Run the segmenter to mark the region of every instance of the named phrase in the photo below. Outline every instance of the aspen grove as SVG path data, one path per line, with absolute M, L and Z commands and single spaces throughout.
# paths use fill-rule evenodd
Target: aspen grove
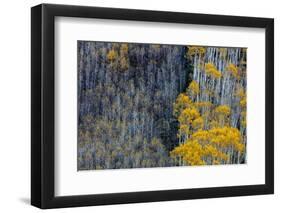
M 213 47 L 178 45 L 126 43 L 78 41 L 78 145 L 77 154 L 78 170 L 134 168 L 178 166 L 191 166 L 225 164 L 237 164 L 246 163 L 246 107 L 247 103 L 246 80 L 246 48 Z

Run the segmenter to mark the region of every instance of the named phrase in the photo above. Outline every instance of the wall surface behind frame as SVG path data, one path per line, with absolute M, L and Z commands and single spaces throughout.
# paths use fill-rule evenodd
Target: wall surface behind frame
M 30 7 L 42 3 L 38 0 L 23 1 L 17 0 L 5 1 L 1 4 L 1 16 L 0 20 L 1 24 L 0 45 L 1 70 L 0 87 L 1 103 L 0 108 L 1 142 L 0 167 L 1 165 L 0 188 L 1 212 L 40 212 L 40 210 L 29 205 L 30 189 Z M 232 213 L 243 212 L 252 212 L 257 211 L 264 212 L 269 211 L 273 212 L 280 207 L 279 203 L 281 199 L 281 149 L 280 140 L 281 142 L 281 134 L 279 130 L 281 126 L 281 96 L 279 91 L 281 91 L 281 85 L 276 83 L 275 86 L 275 128 L 276 132 L 275 139 L 275 157 L 276 155 L 275 163 L 275 195 L 228 198 L 198 200 L 126 205 L 50 210 L 50 212 L 90 212 L 94 211 L 101 212 L 146 212 L 152 209 L 157 212 L 224 212 Z M 278 1 L 272 0 L 258 2 L 238 0 L 232 2 L 216 0 L 210 1 L 205 0 L 197 1 L 186 1 L 182 0 L 166 1 L 153 1 L 149 0 L 137 1 L 124 0 L 120 1 L 109 0 L 105 1 L 99 0 L 94 1 L 88 0 L 82 0 L 78 1 L 72 0 L 61 0 L 53 1 L 45 0 L 44 3 L 49 3 L 113 7 L 121 7 L 128 8 L 203 13 L 233 15 L 268 17 L 275 18 L 275 59 L 280 58 L 281 46 L 280 42 L 281 32 L 281 16 L 278 5 Z M 276 59 L 275 66 L 275 70 L 281 70 L 281 62 Z M 275 78 L 277 83 L 281 81 L 281 76 L 280 72 L 276 72 Z

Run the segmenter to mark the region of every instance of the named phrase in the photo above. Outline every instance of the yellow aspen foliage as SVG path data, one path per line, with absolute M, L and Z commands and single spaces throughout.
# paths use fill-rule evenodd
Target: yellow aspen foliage
M 205 66 L 205 71 L 207 75 L 212 77 L 216 79 L 222 78 L 221 77 L 222 75 L 220 71 L 218 71 L 214 64 L 210 63 L 206 63 Z
M 178 119 L 178 120 L 180 123 L 181 124 L 191 124 L 192 121 L 200 117 L 200 115 L 197 109 L 193 108 L 186 108 L 188 109 L 184 109 L 181 113 Z
M 236 92 L 236 96 L 240 98 L 240 103 L 239 101 L 240 106 L 244 109 L 246 108 L 247 102 L 246 94 L 243 88 L 238 88 Z
M 246 102 L 246 97 L 243 97 L 240 101 L 240 106 L 244 108 L 245 106 L 246 108 L 247 100 Z
M 172 151 L 171 152 L 171 157 L 177 158 L 178 157 L 182 158 L 184 162 L 185 162 L 189 165 L 204 165 L 206 164 L 204 160 L 202 159 L 203 151 L 202 145 L 196 141 L 189 141 L 191 142 L 187 143 L 181 145 L 177 147 Z
M 194 119 L 192 123 L 191 124 L 193 128 L 193 129 L 197 130 L 201 130 L 203 127 L 204 121 L 202 117 L 197 117 L 199 118 Z
M 191 57 L 191 56 L 198 55 L 204 55 L 206 51 L 206 48 L 205 47 L 195 46 L 190 46 L 188 50 L 188 51 L 187 55 Z
M 241 135 L 237 128 L 227 127 L 223 127 L 221 128 L 215 128 L 208 130 L 200 130 L 191 135 L 191 137 L 184 143 L 175 148 L 170 153 L 173 158 L 181 158 L 188 165 L 195 165 L 216 164 L 220 164 L 225 163 L 229 160 L 228 150 L 234 149 L 236 151 L 241 153 L 245 151 L 245 146 L 242 142 Z
M 107 55 L 107 59 L 111 62 L 115 60 L 117 57 L 117 52 L 114 50 L 110 50 Z
M 236 128 L 230 127 L 222 127 L 220 128 L 215 128 L 208 130 L 208 134 L 210 138 L 209 141 L 214 144 L 215 144 L 220 147 L 224 147 L 222 148 L 233 146 L 235 150 L 240 151 L 242 152 L 243 150 L 240 131 Z
M 213 120 L 211 120 L 209 124 L 210 128 L 216 128 L 220 126 L 218 122 L 219 121 Z
M 196 130 L 204 128 L 203 127 L 203 120 L 200 116 L 200 114 L 196 108 L 192 107 L 190 108 L 185 108 L 181 113 L 178 118 L 179 124 L 180 124 L 179 129 L 180 130 L 177 136 L 180 138 L 183 136 L 185 138 L 187 138 L 190 134 Z M 193 128 L 190 128 L 191 127 Z M 191 130 L 193 131 L 190 131 Z
M 215 108 L 215 113 L 220 115 L 229 116 L 231 112 L 231 110 L 229 106 L 225 105 L 221 105 Z
M 207 142 L 210 138 L 209 139 L 209 134 L 208 130 L 203 130 L 195 132 L 192 136 L 192 139 L 195 140 L 200 141 L 202 143 Z
M 198 50 L 196 51 L 200 52 L 198 53 L 202 55 L 206 53 L 206 48 L 204 47 L 198 47 Z
M 199 88 L 199 84 L 194 80 L 189 84 L 188 89 L 188 93 L 189 93 L 193 96 L 197 95 L 198 94 L 200 89 Z
M 214 120 L 216 120 L 218 122 L 219 126 L 224 126 L 229 124 L 229 115 L 231 114 L 231 110 L 229 106 L 225 105 L 221 105 L 217 106 L 214 110 L 214 116 L 215 114 Z
M 238 69 L 234 64 L 230 63 L 226 68 L 226 70 L 230 72 L 234 77 L 239 78 L 239 74 Z
M 193 103 L 192 102 L 191 100 L 186 94 L 182 93 L 180 94 L 179 94 L 177 98 L 175 104 L 174 102 L 173 109 L 174 109 L 173 112 L 174 116 L 177 117 L 180 115 L 184 108 L 185 109 L 191 107 Z
M 219 160 L 227 161 L 228 159 L 228 155 L 224 153 L 215 147 L 215 146 L 209 144 L 204 147 L 204 156 L 207 157 L 211 158 L 213 164 L 213 161 L 217 161 L 217 164 L 221 164 L 219 162 Z
M 241 64 L 241 61 L 246 60 L 246 51 L 242 50 L 240 61 L 238 63 L 239 67 L 228 62 L 222 73 L 216 66 L 217 61 L 211 60 L 212 62 L 205 63 L 204 56 L 206 49 L 195 46 L 188 46 L 188 57 L 199 56 L 194 68 L 196 69 L 195 77 L 191 82 L 188 87 L 185 94 L 183 93 L 179 95 L 174 104 L 174 115 L 177 119 L 179 124 L 178 136 L 180 145 L 175 148 L 169 153 L 178 165 L 210 165 L 240 163 L 245 162 L 246 130 L 246 107 L 247 103 L 245 87 L 247 82 L 245 80 L 246 67 Z M 229 53 L 227 48 L 216 48 L 215 54 L 218 59 L 227 61 Z M 230 100 L 231 105 L 218 105 L 221 101 Z M 222 89 L 228 92 L 221 93 Z M 203 71 L 206 75 L 202 76 Z M 231 93 L 228 99 L 228 93 Z M 228 78 L 231 76 L 235 78 Z M 235 114 L 231 115 L 233 111 Z
M 237 97 L 242 98 L 245 96 L 245 92 L 243 88 L 239 85 L 240 86 L 236 86 L 238 87 L 235 94 Z

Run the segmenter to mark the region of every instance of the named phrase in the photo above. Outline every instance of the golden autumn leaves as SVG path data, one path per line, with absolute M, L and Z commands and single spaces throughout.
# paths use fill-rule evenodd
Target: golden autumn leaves
M 227 127 L 219 127 L 217 128 L 213 128 L 209 130 L 200 130 L 192 134 L 189 139 L 185 143 L 181 144 L 172 151 L 171 154 L 174 157 L 181 157 L 184 162 L 189 165 L 195 165 L 218 164 L 225 164 L 230 163 L 230 157 L 227 150 L 236 151 L 242 153 L 245 149 L 245 145 L 241 141 L 241 136 L 239 131 L 237 128 Z
M 222 75 L 220 71 L 218 71 L 216 67 L 211 63 L 206 63 L 205 66 L 205 70 L 206 74 L 213 77 L 217 79 L 220 78 L 221 78 Z
M 121 69 L 119 70 L 125 71 L 129 68 L 128 55 L 128 44 L 120 44 L 122 45 L 114 44 L 112 48 L 107 54 L 107 59 L 110 63 L 111 67 L 115 68 L 119 67 Z
M 179 123 L 178 135 L 179 145 L 170 152 L 170 155 L 178 165 L 208 165 L 225 164 L 240 163 L 239 157 L 245 153 L 246 144 L 245 137 L 239 129 L 233 126 L 230 120 L 231 113 L 233 113 L 231 107 L 225 104 L 221 105 L 215 104 L 211 101 L 200 101 L 199 94 L 207 92 L 202 89 L 197 81 L 193 80 L 189 85 L 186 92 L 179 94 L 173 107 L 174 116 L 176 117 Z M 233 77 L 233 81 L 237 82 L 235 89 L 235 93 L 234 97 L 240 110 L 239 113 L 241 129 L 246 127 L 246 94 L 244 89 L 239 82 L 240 78 L 240 69 L 232 63 L 228 63 L 223 72 L 218 70 L 214 64 L 209 62 L 201 65 L 203 71 L 208 78 L 216 80 L 223 78 L 224 73 Z M 195 55 L 205 55 L 205 50 L 201 47 L 190 47 L 188 54 L 191 58 Z

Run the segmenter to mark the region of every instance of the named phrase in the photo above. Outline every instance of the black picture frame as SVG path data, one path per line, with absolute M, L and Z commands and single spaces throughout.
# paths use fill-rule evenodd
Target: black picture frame
M 262 18 L 216 15 L 170 12 L 138 10 L 95 7 L 42 4 L 31 8 L 31 124 L 31 204 L 42 209 L 53 208 L 97 205 L 131 203 L 177 200 L 205 198 L 213 198 L 233 196 L 244 196 L 251 195 L 270 194 L 274 193 L 274 20 L 269 18 Z M 265 157 L 265 184 L 259 185 L 233 186 L 207 188 L 152 191 L 121 193 L 104 194 L 63 196 L 57 197 L 54 195 L 55 183 L 54 179 L 55 175 L 54 167 L 55 131 L 55 87 L 54 83 L 55 73 L 54 62 L 55 58 L 54 33 L 54 21 L 57 16 L 69 17 L 92 18 L 153 22 L 229 26 L 256 28 L 261 28 L 265 29 L 266 35 L 265 62 L 266 108 L 265 112 L 266 116 Z

